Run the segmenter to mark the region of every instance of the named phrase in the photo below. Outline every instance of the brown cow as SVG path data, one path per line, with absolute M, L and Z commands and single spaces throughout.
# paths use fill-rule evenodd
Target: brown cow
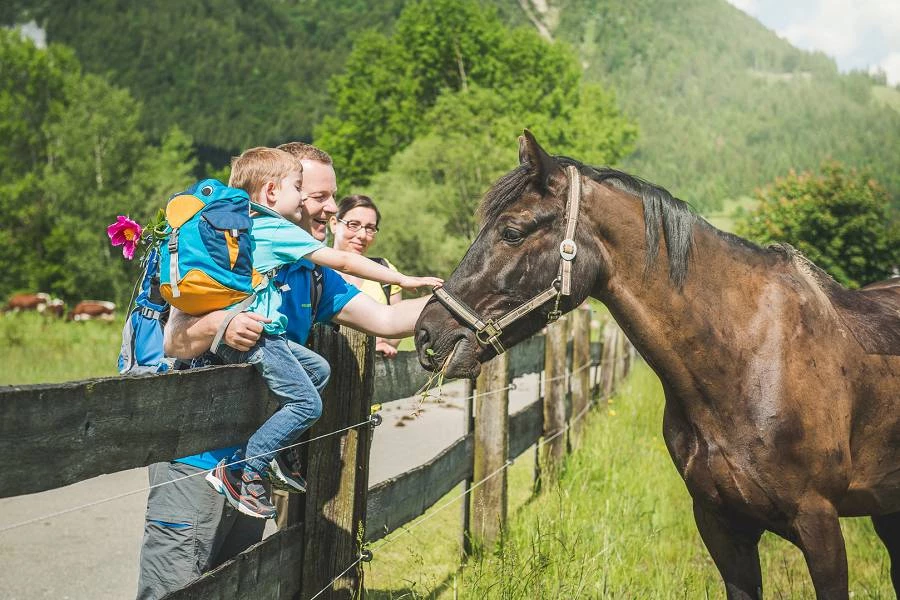
M 39 312 L 43 312 L 47 306 L 51 299 L 49 295 L 45 293 L 36 293 L 32 294 L 17 294 L 12 296 L 2 310 L 3 313 L 10 312 L 28 311 L 33 310 Z
M 75 306 L 68 316 L 68 320 L 73 321 L 77 321 L 97 319 L 112 321 L 115 317 L 115 311 L 116 305 L 112 302 L 96 300 L 83 300 Z

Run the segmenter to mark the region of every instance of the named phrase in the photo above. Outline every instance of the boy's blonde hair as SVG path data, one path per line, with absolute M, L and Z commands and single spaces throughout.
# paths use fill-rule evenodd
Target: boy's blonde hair
M 302 142 L 287 142 L 276 147 L 291 154 L 298 159 L 303 160 L 309 160 L 323 163 L 331 166 L 333 163 L 331 156 L 326 152 L 315 146 Z
M 286 177 L 295 172 L 299 172 L 302 180 L 302 164 L 299 159 L 290 153 L 275 148 L 261 147 L 256 147 L 244 151 L 240 156 L 232 158 L 230 175 L 228 185 L 245 190 L 252 200 L 256 200 L 256 196 L 268 182 L 274 182 L 278 184 Z

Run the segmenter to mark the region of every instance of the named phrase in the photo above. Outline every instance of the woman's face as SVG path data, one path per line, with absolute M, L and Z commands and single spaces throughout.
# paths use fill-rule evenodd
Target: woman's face
M 367 232 L 367 228 L 374 231 L 377 226 L 376 221 L 376 214 L 373 208 L 366 207 L 357 207 L 350 210 L 339 221 L 336 216 L 331 218 L 331 227 L 334 237 L 334 248 L 364 255 L 374 240 L 376 234 Z M 356 231 L 352 231 L 348 224 L 359 227 Z

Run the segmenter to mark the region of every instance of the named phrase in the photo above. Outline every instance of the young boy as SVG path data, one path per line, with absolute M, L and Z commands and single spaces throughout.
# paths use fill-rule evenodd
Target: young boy
M 299 475 L 290 473 L 277 458 L 278 451 L 293 442 L 320 417 L 322 408 L 318 390 L 323 388 L 328 375 L 327 363 L 310 349 L 285 339 L 287 319 L 280 311 L 281 292 L 276 283 L 276 277 L 270 274 L 268 285 L 260 291 L 248 310 L 267 317 L 263 334 L 256 346 L 247 352 L 241 352 L 221 343 L 215 353 L 227 363 L 251 363 L 260 371 L 272 392 L 278 396 L 281 406 L 248 440 L 242 469 L 234 470 L 226 466 L 232 461 L 222 459 L 206 480 L 239 511 L 260 518 L 273 518 L 277 513 L 261 480 L 264 474 L 275 483 L 297 491 L 305 491 L 305 483 Z M 410 277 L 384 267 L 359 255 L 326 247 L 297 225 L 302 216 L 302 166 L 299 160 L 287 152 L 271 148 L 252 148 L 233 160 L 229 185 L 249 192 L 253 214 L 253 265 L 262 274 L 303 259 L 364 278 L 411 289 L 442 285 L 442 280 L 434 277 Z

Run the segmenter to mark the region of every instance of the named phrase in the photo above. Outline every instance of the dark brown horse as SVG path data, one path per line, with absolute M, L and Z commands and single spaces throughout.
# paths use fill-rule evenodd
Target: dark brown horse
M 445 286 L 440 302 L 432 300 L 420 317 L 416 337 L 420 360 L 427 369 L 443 366 L 448 377 L 473 377 L 482 362 L 536 332 L 559 311 L 569 311 L 590 296 L 602 301 L 661 380 L 666 400 L 663 428 L 668 450 L 692 497 L 697 527 L 723 578 L 729 598 L 760 598 L 762 585 L 757 544 L 766 529 L 796 544 L 803 551 L 818 598 L 848 598 L 846 551 L 837 517 L 870 515 L 891 556 L 893 588 L 900 586 L 900 286 L 886 285 L 848 291 L 786 245 L 764 249 L 712 227 L 664 190 L 618 171 L 592 168 L 565 157 L 550 157 L 527 131 L 520 141 L 520 166 L 499 180 L 483 201 L 481 232 Z

